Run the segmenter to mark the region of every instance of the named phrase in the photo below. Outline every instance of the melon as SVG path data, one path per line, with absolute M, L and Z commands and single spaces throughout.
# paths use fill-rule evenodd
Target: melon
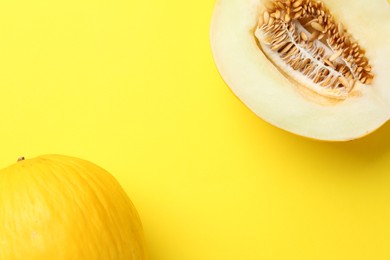
M 0 171 L 0 259 L 15 260 L 35 260 L 54 259 L 59 260 L 82 259 L 95 260 L 99 259 L 116 260 L 146 260 L 145 246 L 141 222 L 136 209 L 127 195 L 115 178 L 105 170 L 90 162 L 77 158 L 59 155 L 45 155 L 30 159 L 22 158 L 16 163 Z
M 377 129 L 390 119 L 390 5 L 388 1 L 382 0 L 369 1 L 363 0 L 325 0 L 321 1 L 307 0 L 217 0 L 214 10 L 211 24 L 210 35 L 211 46 L 214 59 L 221 76 L 237 97 L 261 118 L 275 126 L 295 134 L 315 139 L 329 141 L 346 141 L 363 137 Z

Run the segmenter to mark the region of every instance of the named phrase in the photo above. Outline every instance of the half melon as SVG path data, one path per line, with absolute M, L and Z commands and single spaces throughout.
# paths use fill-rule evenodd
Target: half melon
M 216 2 L 212 19 L 210 35 L 214 59 L 222 77 L 235 94 L 255 113 L 266 121 L 280 128 L 299 135 L 320 140 L 341 141 L 356 139 L 371 133 L 390 119 L 390 3 L 385 0 L 366 1 L 346 0 L 342 1 L 332 0 L 316 1 L 308 0 L 220 0 Z

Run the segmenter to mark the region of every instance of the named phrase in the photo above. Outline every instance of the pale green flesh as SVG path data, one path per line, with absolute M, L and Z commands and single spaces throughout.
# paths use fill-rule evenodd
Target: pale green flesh
M 347 29 L 366 51 L 366 55 L 372 64 L 375 77 L 373 84 L 369 86 L 356 86 L 362 92 L 360 97 L 350 97 L 343 101 L 324 104 L 308 98 L 292 81 L 283 75 L 265 56 L 260 50 L 255 40 L 254 33 L 259 12 L 264 4 L 259 0 L 221 0 L 216 3 L 211 28 L 211 43 L 214 57 L 218 68 L 224 80 L 237 96 L 254 112 L 263 119 L 276 126 L 299 135 L 317 139 L 338 141 L 355 139 L 372 132 L 388 120 L 390 115 L 390 5 L 385 1 L 356 1 L 350 0 L 340 1 L 332 0 L 324 2 L 338 20 L 342 22 Z

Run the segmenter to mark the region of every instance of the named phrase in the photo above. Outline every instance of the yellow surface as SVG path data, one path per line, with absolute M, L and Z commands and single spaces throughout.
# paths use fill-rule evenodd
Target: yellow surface
M 0 165 L 7 166 L 21 155 L 28 157 L 49 153 L 58 153 L 81 157 L 93 161 L 113 173 L 129 194 L 141 215 L 149 245 L 150 259 L 169 260 L 341 259 L 390 259 L 390 128 L 389 123 L 372 135 L 361 140 L 347 143 L 322 143 L 297 137 L 279 130 L 257 118 L 231 93 L 220 77 L 213 63 L 209 45 L 209 25 L 214 1 L 204 0 L 195 1 L 65 0 L 18 0 L 0 2 L 0 74 L 1 148 Z

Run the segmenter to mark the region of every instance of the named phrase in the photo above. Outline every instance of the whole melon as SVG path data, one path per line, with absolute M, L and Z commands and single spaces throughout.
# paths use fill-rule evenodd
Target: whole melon
M 81 159 L 59 155 L 45 155 L 32 159 L 19 158 L 18 162 L 0 171 L 0 259 L 5 260 L 21 259 L 25 260 L 34 259 L 44 260 L 79 259 L 92 260 L 96 259 L 113 260 L 141 260 L 146 259 L 143 232 L 139 216 L 135 208 L 127 195 L 115 178 L 103 169 L 92 163 Z

